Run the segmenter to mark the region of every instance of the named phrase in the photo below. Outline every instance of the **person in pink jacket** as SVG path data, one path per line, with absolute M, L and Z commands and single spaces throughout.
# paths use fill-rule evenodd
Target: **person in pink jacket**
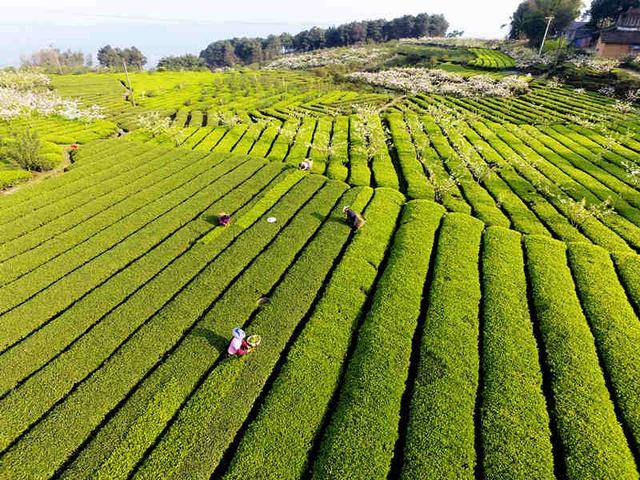
M 246 334 L 241 328 L 237 327 L 233 329 L 233 337 L 229 345 L 228 350 L 228 354 L 231 356 L 242 356 L 248 353 L 250 348 L 249 344 L 245 340 Z

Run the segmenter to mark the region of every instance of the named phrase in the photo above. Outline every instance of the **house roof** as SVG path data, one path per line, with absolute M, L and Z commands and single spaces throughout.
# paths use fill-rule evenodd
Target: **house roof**
M 603 32 L 601 36 L 601 40 L 603 43 L 622 44 L 640 44 L 640 31 L 611 30 Z
M 593 26 L 588 23 L 590 22 L 582 21 L 574 21 L 566 28 L 565 33 L 571 34 L 572 33 L 578 32 L 582 33 L 587 32 L 596 32 Z
M 588 22 L 584 21 L 574 21 L 566 28 L 569 30 L 574 30 L 582 27 L 588 24 Z

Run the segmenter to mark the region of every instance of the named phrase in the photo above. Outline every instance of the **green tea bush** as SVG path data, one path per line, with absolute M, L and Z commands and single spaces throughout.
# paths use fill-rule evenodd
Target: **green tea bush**
M 17 165 L 29 171 L 45 171 L 53 169 L 56 165 L 52 158 L 43 154 L 43 147 L 38 131 L 27 129 L 14 135 L 14 139 L 6 149 L 5 155 L 13 162 Z
M 551 375 L 550 380 L 554 403 L 553 413 L 565 461 L 567 477 L 571 479 L 603 478 L 628 479 L 638 479 L 638 474 L 623 431 L 618 421 L 605 381 L 594 342 L 594 338 L 580 305 L 566 258 L 566 244 L 545 237 L 528 236 L 524 242 L 528 275 L 536 318 L 539 323 L 545 360 Z
M 31 178 L 31 174 L 24 170 L 0 170 L 0 190 L 5 189 L 11 187 L 28 179 Z
M 441 206 L 425 200 L 415 200 L 406 205 L 402 214 L 400 227 L 396 232 L 387 265 L 378 283 L 371 307 L 361 328 L 352 358 L 347 368 L 337 407 L 333 412 L 313 468 L 313 479 L 386 479 L 398 434 L 398 424 L 402 398 L 409 370 L 411 338 L 417 326 L 421 308 L 423 291 L 436 232 L 444 210 Z

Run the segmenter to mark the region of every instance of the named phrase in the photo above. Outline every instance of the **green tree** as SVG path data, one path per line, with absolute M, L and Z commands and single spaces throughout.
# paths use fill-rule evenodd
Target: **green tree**
M 379 20 L 374 20 L 366 22 L 367 34 L 367 39 L 374 42 L 380 42 L 384 40 L 383 30 L 383 26 L 385 21 L 381 19 Z M 428 17 L 428 15 L 424 14 L 425 15 Z M 327 34 L 328 37 L 328 31 Z
M 281 55 L 283 46 L 282 42 L 280 37 L 275 35 L 270 35 L 262 41 L 262 48 L 265 61 L 266 60 L 270 60 L 275 58 Z
M 97 55 L 97 59 L 99 64 L 104 67 L 109 68 L 116 68 L 121 62 L 121 58 L 118 52 L 110 45 L 106 45 L 98 50 Z
M 147 59 L 137 47 L 133 46 L 129 48 L 122 49 L 118 48 L 114 48 L 109 45 L 106 45 L 98 50 L 97 57 L 99 64 L 104 67 L 112 69 L 121 69 L 123 60 L 129 66 L 137 67 L 142 70 L 143 66 L 147 63 Z
M 133 46 L 123 50 L 119 52 L 120 56 L 124 59 L 127 65 L 136 67 L 142 70 L 144 66 L 147 62 L 147 58 L 143 54 L 137 47 Z
M 390 20 L 377 20 L 354 22 L 324 29 L 316 27 L 298 33 L 294 36 L 284 33 L 278 36 L 272 35 L 266 38 L 236 38 L 211 42 L 200 54 L 200 58 L 210 67 L 232 66 L 238 64 L 243 65 L 272 59 L 281 55 L 292 51 L 305 52 L 328 47 L 338 47 L 367 42 L 377 42 L 403 38 L 419 37 L 424 35 L 435 36 L 444 36 L 450 26 L 443 15 L 429 15 L 424 13 L 416 16 L 408 15 Z
M 162 57 L 157 64 L 157 68 L 160 70 L 175 70 L 179 71 L 186 70 L 199 70 L 205 67 L 204 61 L 198 56 L 190 54 L 184 54 L 186 55 L 174 56 L 170 56 Z
M 445 36 L 449 27 L 449 24 L 445 17 L 441 13 L 436 15 L 430 15 L 429 19 L 427 32 L 428 36 L 434 37 L 438 37 Z
M 579 15 L 582 4 L 581 0 L 525 0 L 519 4 L 511 19 L 511 28 L 509 36 L 512 39 L 521 39 L 526 38 L 532 46 L 539 46 L 543 39 L 547 24 L 547 18 L 553 17 L 550 26 L 549 32 L 550 36 L 556 36 L 562 33 L 571 22 Z
M 212 67 L 227 67 L 235 65 L 240 62 L 235 53 L 235 49 L 233 43 L 229 39 L 224 41 L 219 41 L 211 43 L 207 48 L 200 53 L 200 57 L 204 60 L 206 64 Z

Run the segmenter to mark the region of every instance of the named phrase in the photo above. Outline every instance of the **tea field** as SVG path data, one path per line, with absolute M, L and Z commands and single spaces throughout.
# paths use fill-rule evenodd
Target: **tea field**
M 54 91 L 85 104 L 101 106 L 105 118 L 89 122 L 43 118 L 28 121 L 52 145 L 80 145 L 66 172 L 0 197 L 0 478 L 13 479 L 238 479 L 255 478 L 290 479 L 639 479 L 640 454 L 640 111 L 601 94 L 531 79 L 529 92 L 511 97 L 466 97 L 385 89 L 297 71 L 245 69 L 225 72 L 160 72 L 131 74 L 133 92 L 124 89 L 120 73 L 53 76 Z M 263 337 L 260 347 L 244 358 L 228 358 L 227 345 L 236 326 Z M 514 60 L 499 51 L 475 49 L 469 68 L 512 69 Z M 343 219 L 345 204 L 364 215 L 366 226 L 353 232 Z M 217 226 L 222 211 L 232 216 L 229 227 Z M 313 160 L 310 173 L 296 168 L 305 159 Z

